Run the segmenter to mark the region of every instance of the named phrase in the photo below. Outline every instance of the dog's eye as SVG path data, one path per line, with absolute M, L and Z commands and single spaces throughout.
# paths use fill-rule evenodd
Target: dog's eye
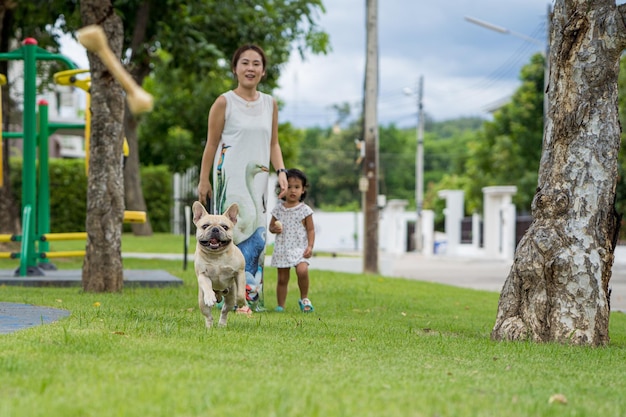
M 202 227 L 203 230 L 206 230 L 209 226 L 209 224 L 203 224 Z
M 226 231 L 230 230 L 228 229 L 230 228 L 226 225 L 222 225 L 222 228 Z

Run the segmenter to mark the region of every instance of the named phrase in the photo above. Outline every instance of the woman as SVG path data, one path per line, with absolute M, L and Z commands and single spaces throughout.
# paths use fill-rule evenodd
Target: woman
M 234 234 L 235 243 L 242 251 L 246 260 L 247 297 L 251 308 L 257 311 L 264 311 L 263 286 L 263 272 L 267 222 L 266 215 L 269 166 L 270 160 L 277 173 L 281 191 L 279 197 L 283 196 L 287 188 L 287 178 L 278 137 L 278 110 L 276 101 L 269 95 L 257 91 L 257 86 L 265 74 L 266 58 L 264 51 L 257 45 L 244 45 L 237 50 L 233 56 L 231 67 L 238 84 L 236 88 L 221 95 L 216 100 L 209 111 L 207 140 L 202 159 L 198 189 L 199 200 L 206 205 L 207 197 L 211 199 L 213 213 L 222 213 L 232 202 L 239 204 L 239 215 Z M 213 188 L 208 177 L 213 170 Z

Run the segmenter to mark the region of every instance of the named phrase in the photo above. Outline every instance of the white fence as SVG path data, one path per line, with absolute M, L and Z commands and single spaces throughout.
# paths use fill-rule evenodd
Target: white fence
M 317 210 L 314 213 L 314 221 L 316 233 L 315 250 L 327 252 L 360 252 L 363 248 L 363 232 L 364 228 L 362 212 L 325 212 Z M 381 250 L 396 253 L 403 253 L 407 251 L 407 225 L 409 221 L 415 221 L 416 214 L 404 212 L 406 202 L 391 200 L 381 212 L 379 220 L 379 244 Z M 171 215 L 171 229 L 174 234 L 185 234 L 184 215 L 184 206 L 190 204 L 196 197 L 196 193 L 198 169 L 193 167 L 184 174 L 175 174 L 173 181 L 173 196 L 174 204 Z M 270 220 L 270 213 L 277 201 L 274 191 L 276 180 L 275 175 L 271 175 L 268 184 L 268 190 L 267 195 L 271 196 L 267 203 L 268 225 Z M 268 232 L 267 243 L 271 245 L 274 241 L 274 235 Z
M 444 190 L 439 197 L 446 199 L 446 234 L 434 233 L 434 213 L 428 210 L 422 210 L 422 242 L 424 246 L 422 253 L 426 255 L 445 254 L 455 256 L 477 256 L 495 258 L 513 259 L 515 244 L 515 211 L 510 199 L 517 189 L 505 187 L 487 187 L 483 189 L 485 197 L 484 229 L 492 232 L 483 234 L 484 248 L 479 247 L 479 215 L 473 222 L 473 235 L 477 238 L 470 244 L 462 244 L 461 239 L 461 224 L 463 216 L 463 191 L 453 190 Z M 316 210 L 313 215 L 316 233 L 315 250 L 319 252 L 359 252 L 363 250 L 364 232 L 364 220 L 362 212 L 327 212 Z M 409 242 L 415 236 L 409 236 L 409 223 L 416 223 L 417 213 L 406 211 L 407 200 L 389 200 L 380 211 L 378 239 L 379 250 L 394 255 L 398 255 L 408 252 L 410 247 Z M 172 231 L 176 234 L 183 234 L 185 229 L 184 220 L 184 206 L 192 203 L 196 199 L 197 169 L 191 169 L 181 176 L 174 176 L 174 204 L 172 216 Z M 271 212 L 277 201 L 274 191 L 276 176 L 271 174 L 266 195 L 270 196 L 266 205 L 267 221 L 269 226 Z M 268 232 L 267 243 L 272 245 L 275 236 Z
M 185 232 L 184 206 L 191 204 L 189 200 L 194 200 L 197 196 L 198 172 L 198 167 L 192 167 L 183 174 L 174 173 L 173 180 L 173 198 L 174 204 L 171 212 L 170 221 L 172 233 L 177 234 L 184 234 Z

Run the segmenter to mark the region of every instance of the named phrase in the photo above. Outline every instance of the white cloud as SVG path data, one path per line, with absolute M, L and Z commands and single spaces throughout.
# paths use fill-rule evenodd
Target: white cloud
M 444 2 L 422 2 L 403 0 L 379 0 L 379 120 L 382 124 L 393 122 L 399 125 L 414 124 L 416 111 L 415 98 L 404 96 L 403 90 L 406 86 L 414 88 L 419 77 L 424 76 L 424 106 L 427 113 L 438 120 L 464 116 L 486 115 L 485 107 L 510 95 L 518 85 L 519 70 L 542 48 L 517 38 L 500 34 L 467 22 L 463 17 L 471 16 L 505 27 L 515 32 L 541 40 L 545 39 L 548 3 L 538 0 L 456 0 Z M 329 125 L 333 120 L 335 114 L 327 109 L 333 104 L 348 102 L 361 104 L 363 90 L 365 63 L 365 0 L 334 0 L 327 3 L 327 14 L 322 17 L 320 24 L 330 35 L 333 50 L 327 57 L 312 57 L 303 63 L 295 57 L 286 67 L 276 95 L 287 102 L 280 119 L 298 125 Z

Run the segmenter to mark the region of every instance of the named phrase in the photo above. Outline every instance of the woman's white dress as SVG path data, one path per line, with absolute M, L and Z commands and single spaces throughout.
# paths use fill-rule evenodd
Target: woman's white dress
M 222 94 L 226 99 L 225 124 L 213 164 L 213 201 L 215 213 L 222 213 L 233 203 L 237 203 L 239 207 L 238 218 L 234 233 L 234 241 L 243 253 L 246 260 L 246 286 L 248 302 L 252 309 L 258 311 L 264 310 L 263 282 L 263 270 L 265 254 L 267 215 L 267 198 L 273 113 L 273 98 L 269 95 L 260 92 L 256 101 L 249 102 L 238 96 L 232 91 Z

